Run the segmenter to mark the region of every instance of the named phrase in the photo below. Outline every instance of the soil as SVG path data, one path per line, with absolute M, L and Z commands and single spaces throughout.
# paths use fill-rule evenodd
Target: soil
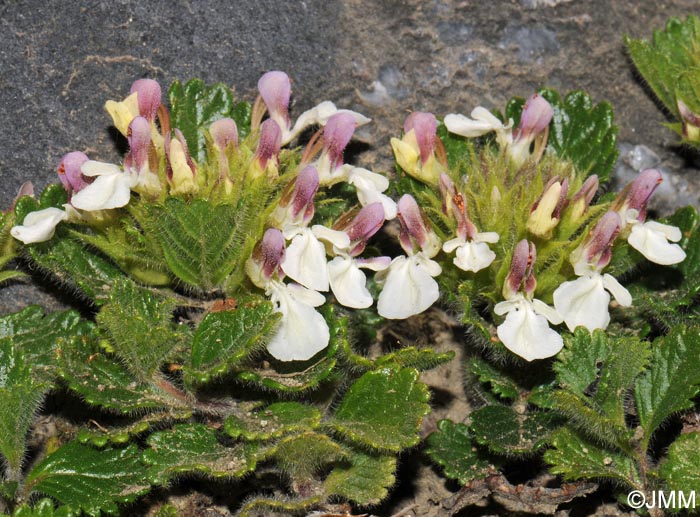
M 103 107 L 104 100 L 123 98 L 135 78 L 151 77 L 166 85 L 176 79 L 200 77 L 207 82 L 221 81 L 231 86 L 241 98 L 253 100 L 258 77 L 267 70 L 284 69 L 293 79 L 296 114 L 324 99 L 361 112 L 374 119 L 358 133 L 354 161 L 377 171 L 392 170 L 389 138 L 398 134 L 409 110 L 426 110 L 441 116 L 451 112 L 468 113 L 476 105 L 500 109 L 511 96 L 526 97 L 543 85 L 565 92 L 584 88 L 596 102 L 608 100 L 615 109 L 623 157 L 616 172 L 622 177 L 648 163 L 662 167 L 670 180 L 661 211 L 689 202 L 697 204 L 700 180 L 692 155 L 677 148 L 675 136 L 660 125 L 666 118 L 635 73 L 622 45 L 622 34 L 647 38 L 671 16 L 684 16 L 697 9 L 697 0 L 515 0 L 486 2 L 474 0 L 328 0 L 235 2 L 194 0 L 165 2 L 48 0 L 0 0 L 0 110 L 2 149 L 0 153 L 0 207 L 8 207 L 22 181 L 32 180 L 38 190 L 55 181 L 55 167 L 63 153 L 80 149 L 95 159 L 115 161 L 120 158 Z M 457 491 L 416 451 L 402 457 L 398 486 L 389 500 L 374 511 L 375 515 L 426 517 L 450 514 L 444 505 Z M 462 363 L 457 360 L 423 375 L 433 392 L 434 412 L 423 422 L 422 435 L 427 435 L 442 417 L 462 421 L 470 410 L 462 389 Z M 435 309 L 413 320 L 398 338 L 407 344 L 417 341 L 462 354 L 464 334 L 449 315 Z M 15 311 L 33 302 L 54 310 L 71 304 L 47 281 L 11 284 L 0 291 L 0 312 Z M 597 506 L 601 498 L 589 498 L 585 507 L 567 506 L 571 514 L 621 515 L 617 505 Z M 196 495 L 197 500 L 184 498 L 183 506 L 205 508 L 206 496 Z M 467 514 L 503 514 L 503 508 L 489 506 Z M 207 515 L 225 515 L 212 507 Z

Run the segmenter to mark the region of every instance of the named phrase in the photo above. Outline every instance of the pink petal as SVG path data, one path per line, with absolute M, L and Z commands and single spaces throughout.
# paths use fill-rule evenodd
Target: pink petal
M 90 159 L 83 153 L 78 151 L 74 151 L 63 156 L 57 168 L 57 172 L 60 180 L 66 190 L 70 194 L 80 191 L 89 184 L 85 180 L 81 172 L 81 166 Z
M 437 137 L 437 119 L 432 113 L 422 112 L 412 112 L 406 119 L 404 125 L 404 130 L 407 134 L 413 128 L 420 152 L 422 164 L 425 164 L 434 151 Z
M 256 156 L 259 161 L 261 168 L 265 169 L 268 160 L 278 155 L 281 148 L 282 136 L 282 131 L 278 123 L 271 119 L 267 119 L 262 124 L 260 138 L 256 152 Z
M 150 124 L 146 118 L 139 116 L 133 119 L 128 128 L 127 137 L 130 149 L 125 161 L 127 167 L 135 167 L 137 171 L 142 170 L 144 166 L 148 164 L 148 153 L 151 141 L 151 129 Z
M 233 143 L 234 147 L 238 147 L 238 133 L 237 126 L 234 120 L 230 118 L 223 118 L 211 124 L 209 131 L 215 144 L 220 150 L 224 150 L 231 143 Z
M 139 110 L 139 114 L 144 117 L 150 122 L 154 121 L 158 108 L 161 103 L 161 87 L 157 81 L 150 79 L 139 79 L 133 83 L 130 93 L 137 92 L 137 98 Z
M 514 139 L 519 140 L 525 138 L 530 138 L 540 133 L 549 126 L 554 113 L 552 107 L 547 100 L 538 94 L 534 94 L 527 101 L 524 106 L 519 125 L 514 134 Z
M 285 121 L 287 126 L 283 129 L 289 129 L 290 124 L 288 112 L 288 108 L 291 95 L 291 84 L 288 76 L 284 72 L 278 71 L 271 71 L 264 74 L 258 82 L 258 88 L 264 102 L 272 118 L 277 120 L 278 122 Z
M 324 150 L 328 154 L 333 170 L 343 164 L 343 153 L 354 133 L 356 126 L 355 116 L 348 112 L 338 112 L 329 118 L 324 128 L 323 133 Z

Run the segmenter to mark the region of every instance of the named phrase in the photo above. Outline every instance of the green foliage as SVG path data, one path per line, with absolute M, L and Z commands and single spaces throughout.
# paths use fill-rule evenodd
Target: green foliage
M 438 430 L 431 434 L 426 441 L 426 452 L 434 462 L 442 466 L 446 477 L 457 480 L 462 486 L 473 480 L 485 477 L 493 471 L 488 461 L 486 461 L 474 445 L 474 436 L 467 425 L 453 422 L 449 420 L 441 420 L 438 424 Z
M 143 216 L 138 217 L 141 224 L 160 246 L 166 262 L 173 275 L 190 287 L 209 290 L 221 285 L 224 280 L 239 264 L 248 226 L 244 221 L 248 211 L 238 209 L 228 204 L 216 204 L 204 199 L 197 199 L 190 203 L 177 198 L 169 198 L 161 205 L 143 205 Z
M 495 452 L 506 455 L 514 455 L 531 454 L 546 445 L 551 431 L 556 420 L 555 415 L 549 412 L 527 412 L 524 407 L 519 409 L 500 405 L 489 405 L 475 411 L 471 416 L 472 420 L 471 429 L 475 438 L 479 443 L 487 446 Z
M 343 398 L 331 424 L 340 433 L 359 443 L 378 450 L 397 451 L 404 447 L 415 445 L 418 441 L 417 431 L 422 417 L 429 412 L 429 394 L 425 385 L 418 382 L 418 371 L 409 368 L 401 369 L 383 368 L 365 374 L 353 384 Z
M 152 484 L 166 484 L 172 477 L 185 473 L 199 473 L 214 477 L 239 477 L 254 469 L 256 464 L 254 458 L 243 444 L 236 444 L 230 448 L 221 444 L 214 430 L 204 424 L 178 424 L 172 430 L 155 433 L 148 438 L 147 443 L 150 448 L 143 453 L 143 461 L 148 467 L 147 477 Z
M 246 122 L 246 111 L 244 107 L 234 104 L 232 91 L 222 83 L 217 83 L 207 87 L 200 79 L 193 79 L 184 84 L 176 80 L 171 86 L 168 92 L 168 96 L 171 106 L 171 121 L 172 127 L 180 129 L 184 135 L 190 153 L 195 160 L 200 163 L 204 162 L 206 158 L 206 139 L 204 131 L 214 122 L 222 118 L 231 117 L 234 111 L 238 118 L 236 122 Z M 247 116 L 249 128 L 249 113 Z
M 25 454 L 26 437 L 34 415 L 46 394 L 52 387 L 52 382 L 56 372 L 56 364 L 62 350 L 69 347 L 88 331 L 89 325 L 80 321 L 80 317 L 74 312 L 61 312 L 45 315 L 39 307 L 32 306 L 17 313 L 0 317 L 0 398 L 3 402 L 0 406 L 0 451 L 8 465 L 8 474 L 12 480 L 16 481 Z
M 350 458 L 348 463 L 334 468 L 324 482 L 324 489 L 330 494 L 340 496 L 346 499 L 364 504 L 376 504 L 386 497 L 389 488 L 395 481 L 394 472 L 396 468 L 396 458 L 392 456 L 356 451 Z
M 693 399 L 700 391 L 700 370 L 697 364 L 697 359 L 700 355 L 700 338 L 696 328 L 689 329 L 681 327 L 673 330 L 668 336 L 657 339 L 653 346 L 650 368 L 637 379 L 635 385 L 635 399 L 640 425 L 645 430 L 641 443 L 643 451 L 647 448 L 654 433 L 666 418 L 677 412 L 694 407 Z
M 99 324 L 108 332 L 115 353 L 127 360 L 127 367 L 137 378 L 145 380 L 150 379 L 163 362 L 167 361 L 172 352 L 186 337 L 188 333 L 174 325 L 172 316 L 175 305 L 174 300 L 157 295 L 129 281 L 116 282 L 111 290 L 109 302 L 102 309 L 97 318 Z
M 117 513 L 117 503 L 131 502 L 149 491 L 150 487 L 145 480 L 144 468 L 139 460 L 140 454 L 137 447 L 133 445 L 123 449 L 105 449 L 99 450 L 74 442 L 69 442 L 34 467 L 28 474 L 23 488 L 26 493 L 40 493 L 50 496 L 77 512 L 82 511 L 89 515 L 99 516 L 100 512 Z
M 25 504 L 16 507 L 11 517 L 77 517 L 77 513 L 67 506 L 54 507 L 54 502 L 48 498 L 44 498 L 35 503 L 33 507 Z M 10 517 L 5 514 L 2 514 L 2 517 Z
M 700 433 L 696 432 L 692 432 L 680 436 L 669 448 L 668 455 L 659 468 L 659 473 L 661 477 L 666 483 L 669 490 L 682 491 L 687 493 L 700 491 Z
M 280 467 L 289 475 L 298 482 L 308 482 L 313 480 L 316 473 L 326 466 L 346 458 L 348 454 L 339 444 L 327 436 L 312 432 L 306 432 L 301 434 L 288 437 L 282 440 L 276 445 L 272 454 Z
M 700 113 L 700 83 L 698 79 L 700 72 L 700 59 L 697 54 L 700 43 L 700 19 L 696 16 L 690 15 L 684 21 L 674 17 L 669 19 L 664 30 L 654 30 L 652 42 L 626 37 L 625 41 L 632 61 L 650 87 L 666 108 L 678 118 L 680 117 L 677 101 L 683 101 L 693 113 Z M 682 125 L 670 126 L 684 137 Z
M 547 146 L 548 151 L 561 158 L 572 160 L 578 170 L 588 175 L 597 174 L 601 182 L 607 181 L 618 156 L 617 145 L 617 127 L 614 123 L 613 108 L 607 101 L 594 105 L 589 95 L 582 91 L 574 91 L 569 93 L 562 99 L 556 91 L 549 89 L 542 89 L 538 91 L 552 106 L 554 113 L 551 124 Z M 525 99 L 515 98 L 510 101 L 506 108 L 506 118 L 514 118 L 514 124 L 518 125 Z
M 213 312 L 206 315 L 194 334 L 190 359 L 187 374 L 201 383 L 208 382 L 211 378 L 227 373 L 259 347 L 278 321 L 279 313 L 273 313 L 272 304 L 260 298 L 252 298 L 239 303 L 236 310 Z
M 242 436 L 247 440 L 267 440 L 271 438 L 277 438 L 292 432 L 314 429 L 320 424 L 321 414 L 317 408 L 297 402 L 276 402 L 259 411 L 248 411 L 244 413 L 229 415 L 225 423 L 225 430 L 234 439 Z

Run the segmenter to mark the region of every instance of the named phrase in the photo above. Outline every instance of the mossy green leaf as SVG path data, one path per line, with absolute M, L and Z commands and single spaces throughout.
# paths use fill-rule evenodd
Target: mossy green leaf
M 517 412 L 513 407 L 495 404 L 482 407 L 471 414 L 472 421 L 471 430 L 478 443 L 486 446 L 496 453 L 507 455 L 527 455 L 535 453 L 547 444 L 550 433 L 556 428 L 558 422 L 557 415 L 550 411 L 524 411 Z
M 254 469 L 256 463 L 254 458 L 247 449 L 245 444 L 238 443 L 231 446 L 225 446 L 219 441 L 215 430 L 203 424 L 178 424 L 171 430 L 155 433 L 148 438 L 147 443 L 149 447 L 143 454 L 143 461 L 148 467 L 148 480 L 154 484 L 165 484 L 174 476 L 185 473 L 198 473 L 213 477 L 239 477 Z
M 263 409 L 228 416 L 225 422 L 225 431 L 234 439 L 241 437 L 247 440 L 267 440 L 271 438 L 278 438 L 286 434 L 299 431 L 315 429 L 319 426 L 321 419 L 321 414 L 318 408 L 298 402 L 291 401 L 273 403 Z
M 28 493 L 39 493 L 47 495 L 77 511 L 82 511 L 91 516 L 98 516 L 102 512 L 114 514 L 119 510 L 117 504 L 131 502 L 150 490 L 144 466 L 140 463 L 140 453 L 135 445 L 122 449 L 97 449 L 75 442 L 69 442 L 35 466 L 28 474 L 23 489 Z
M 396 458 L 392 455 L 388 456 L 355 451 L 347 462 L 335 467 L 326 478 L 323 484 L 326 494 L 339 496 L 362 505 L 376 504 L 386 498 L 389 489 L 395 482 Z
M 696 432 L 691 432 L 680 436 L 672 443 L 668 450 L 668 454 L 666 458 L 661 464 L 659 468 L 659 475 L 666 483 L 668 489 L 674 491 L 682 491 L 689 495 L 692 492 L 696 493 L 700 492 L 700 433 Z
M 477 446 L 473 436 L 468 426 L 460 423 L 455 423 L 449 420 L 441 420 L 438 424 L 438 430 L 430 434 L 427 439 L 425 452 L 433 461 L 443 467 L 444 474 L 447 478 L 457 480 L 462 486 L 475 479 L 481 479 L 495 471 L 488 461 L 484 459 Z
M 419 441 L 418 430 L 423 417 L 429 412 L 429 393 L 426 386 L 418 381 L 419 377 L 417 370 L 408 368 L 399 370 L 391 368 L 383 368 L 379 370 L 367 372 L 355 382 L 344 396 L 330 425 L 340 433 L 359 443 L 376 449 L 394 451 L 414 445 Z

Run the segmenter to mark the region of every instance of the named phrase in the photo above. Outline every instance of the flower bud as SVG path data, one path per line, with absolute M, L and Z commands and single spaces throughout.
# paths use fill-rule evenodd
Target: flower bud
M 691 141 L 696 142 L 700 141 L 700 116 L 692 112 L 682 100 L 678 99 L 677 104 L 678 110 L 681 117 L 682 127 L 682 134 L 685 139 Z
M 578 192 L 574 195 L 570 204 L 569 212 L 573 221 L 578 221 L 586 214 L 591 202 L 597 191 L 599 186 L 599 181 L 597 175 L 591 175 L 586 180 Z
M 297 178 L 288 184 L 283 192 L 278 205 L 273 213 L 271 217 L 277 227 L 282 228 L 291 225 L 295 225 L 299 226 L 307 224 L 313 217 L 314 213 L 314 198 L 319 186 L 319 180 L 317 170 L 312 166 L 307 166 L 298 174 Z
M 545 186 L 543 192 L 539 199 L 533 204 L 527 224 L 528 231 L 534 235 L 541 238 L 549 238 L 557 225 L 561 217 L 561 212 L 565 204 L 568 187 L 568 180 L 554 176 Z
M 263 176 L 277 177 L 278 171 L 278 156 L 281 148 L 282 136 L 282 131 L 278 123 L 271 119 L 267 119 L 262 124 L 260 130 L 260 138 L 254 159 L 251 165 L 250 172 L 250 179 L 254 179 Z
M 536 249 L 533 243 L 523 239 L 516 246 L 512 257 L 510 270 L 503 287 L 503 295 L 506 300 L 512 299 L 522 288 L 527 296 L 531 298 L 534 293 L 536 286 L 536 280 L 534 276 L 534 265 L 536 258 Z
M 170 135 L 166 135 L 167 176 L 171 184 L 171 194 L 193 194 L 198 191 L 198 187 L 195 181 L 196 171 L 196 167 L 189 154 L 186 141 L 182 133 L 179 129 L 174 129 L 176 138 L 170 138 Z
M 609 264 L 611 257 L 613 244 L 619 233 L 621 228 L 622 222 L 617 212 L 610 210 L 603 215 L 578 248 L 572 252 L 570 259 L 574 267 L 575 273 L 580 276 L 585 275 L 592 270 L 599 271 Z
M 280 268 L 280 264 L 283 262 L 285 254 L 285 240 L 281 232 L 277 229 L 273 228 L 268 228 L 265 233 L 262 240 L 256 245 L 250 258 L 246 263 L 246 270 L 252 282 L 258 287 L 265 288 L 268 284 L 273 275 L 277 274 L 283 277 L 284 275 Z
M 398 217 L 401 224 L 400 240 L 402 248 L 409 255 L 416 253 L 418 246 L 429 258 L 435 256 L 440 249 L 440 242 L 437 236 L 432 229 L 429 221 L 412 196 L 405 194 L 400 199 L 398 203 Z
M 147 119 L 150 124 L 155 120 L 156 114 L 161 103 L 161 87 L 157 81 L 150 79 L 139 79 L 134 82 L 130 90 L 130 94 L 137 93 L 138 114 Z
M 258 81 L 258 88 L 261 96 L 267 108 L 271 119 L 275 121 L 282 130 L 289 130 L 291 126 L 291 122 L 289 117 L 288 108 L 291 96 L 291 83 L 289 77 L 284 72 L 278 71 L 271 71 L 264 74 Z
M 437 135 L 437 120 L 433 114 L 422 112 L 413 112 L 406 119 L 404 125 L 404 135 L 402 139 L 392 138 L 391 143 L 398 164 L 406 173 L 426 183 L 433 185 L 438 183 L 440 175 L 445 170 L 445 164 L 440 162 L 436 153 L 438 146 L 442 144 Z

